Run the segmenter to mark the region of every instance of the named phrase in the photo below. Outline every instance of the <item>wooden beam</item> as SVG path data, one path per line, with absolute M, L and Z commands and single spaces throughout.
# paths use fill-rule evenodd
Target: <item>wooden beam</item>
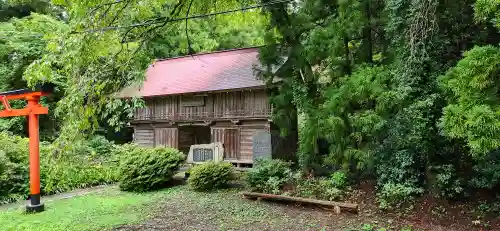
M 39 107 L 28 108 L 18 109 L 4 110 L 0 111 L 0 118 L 3 117 L 8 117 L 23 116 L 27 116 L 30 114 L 40 115 L 41 114 L 48 114 L 48 108 L 43 107 L 39 106 Z
M 9 100 L 21 99 L 25 99 L 29 97 L 39 97 L 48 95 L 48 94 L 41 92 L 26 92 L 28 93 L 12 94 L 1 94 L 4 96 Z
M 242 192 L 242 195 L 246 198 L 263 199 L 276 201 L 291 202 L 299 203 L 304 204 L 310 204 L 324 206 L 329 207 L 333 207 L 338 214 L 342 210 L 358 213 L 358 204 L 340 202 L 328 201 L 312 199 L 297 197 L 286 196 L 270 194 L 259 193 L 249 192 Z

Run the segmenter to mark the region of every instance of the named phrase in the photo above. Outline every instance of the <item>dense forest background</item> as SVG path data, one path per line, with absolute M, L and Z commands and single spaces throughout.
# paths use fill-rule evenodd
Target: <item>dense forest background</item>
M 142 106 L 139 99 L 124 100 L 114 99 L 111 95 L 128 85 L 140 82 L 148 65 L 156 59 L 201 52 L 262 45 L 260 58 L 264 66 L 282 65 L 280 71 L 272 76 L 270 70 L 258 70 L 259 77 L 270 83 L 276 77 L 283 79 L 272 93 L 275 120 L 285 136 L 297 121 L 289 115 L 300 114 L 298 163 L 308 174 L 321 175 L 338 170 L 344 171 L 354 183 L 367 179 L 375 180 L 382 205 L 394 204 L 387 198 L 397 198 L 398 203 L 427 192 L 446 199 L 464 199 L 483 191 L 494 195 L 500 188 L 500 46 L 500 1 L 496 0 L 280 0 L 242 1 L 158 0 L 87 1 L 0 0 L 0 90 L 18 89 L 42 82 L 57 84 L 56 94 L 44 101 L 53 113 L 42 120 L 43 139 L 62 142 L 95 133 L 112 134 L 108 137 L 120 137 L 134 108 Z M 21 135 L 26 134 L 26 118 L 0 120 L 0 129 Z M 260 7 L 221 15 L 213 13 L 255 5 Z

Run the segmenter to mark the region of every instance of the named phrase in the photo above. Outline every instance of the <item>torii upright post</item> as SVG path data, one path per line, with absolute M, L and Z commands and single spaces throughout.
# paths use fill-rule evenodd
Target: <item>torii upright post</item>
M 44 86 L 37 86 L 35 90 L 28 89 L 24 89 L 5 92 L 0 92 L 0 96 L 4 109 L 0 113 L 0 117 L 28 116 L 29 130 L 29 152 L 30 156 L 29 160 L 30 170 L 30 204 L 27 204 L 26 211 L 31 213 L 44 211 L 44 206 L 41 202 L 40 187 L 40 173 L 39 140 L 39 115 L 44 114 L 48 114 L 48 108 L 41 106 L 39 103 L 40 97 L 52 93 L 53 85 L 46 85 Z M 10 107 L 9 100 L 27 100 L 27 106 L 22 109 L 13 109 Z

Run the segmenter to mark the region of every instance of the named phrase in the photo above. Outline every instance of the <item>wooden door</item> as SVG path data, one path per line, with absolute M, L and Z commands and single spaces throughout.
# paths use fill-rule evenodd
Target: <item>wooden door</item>
M 155 147 L 167 147 L 178 148 L 178 129 L 176 128 L 155 128 L 155 135 L 154 133 L 155 141 Z
M 237 128 L 212 128 L 212 142 L 220 142 L 223 144 L 224 148 L 224 159 L 237 160 L 239 159 L 239 129 Z

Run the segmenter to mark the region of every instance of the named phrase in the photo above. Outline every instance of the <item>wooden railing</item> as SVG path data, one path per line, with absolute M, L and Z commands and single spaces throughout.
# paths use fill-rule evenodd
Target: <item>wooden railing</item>
M 138 121 L 145 120 L 158 120 L 181 121 L 190 121 L 194 120 L 201 121 L 215 119 L 233 119 L 256 118 L 267 118 L 271 116 L 273 110 L 254 110 L 252 111 L 236 111 L 214 112 L 194 112 L 185 113 L 177 112 L 179 113 L 157 114 L 153 114 L 152 112 L 148 112 L 143 114 L 134 116 L 134 120 Z

